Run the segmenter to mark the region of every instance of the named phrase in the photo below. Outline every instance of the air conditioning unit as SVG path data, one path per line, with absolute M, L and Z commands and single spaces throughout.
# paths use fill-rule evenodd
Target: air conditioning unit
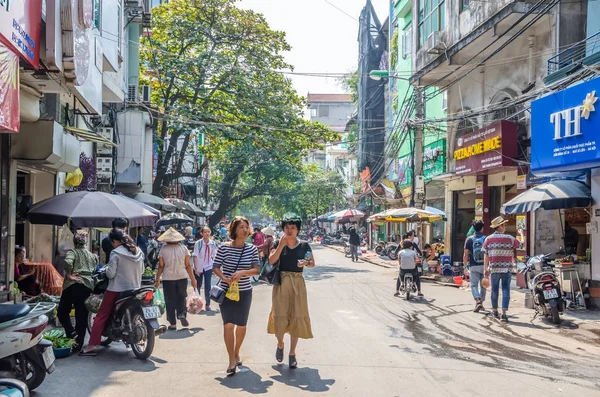
M 427 52 L 430 54 L 440 54 L 446 50 L 446 46 L 442 39 L 442 31 L 434 31 L 428 36 L 427 41 Z
M 139 96 L 138 85 L 136 84 L 130 84 L 128 87 L 127 101 L 131 103 L 137 103 L 139 100 Z
M 145 86 L 141 86 L 142 96 L 142 102 L 144 103 L 148 103 L 148 105 L 151 101 L 151 87 L 147 85 L 143 85 Z
M 113 152 L 112 146 L 102 143 L 96 143 L 96 155 L 104 155 L 111 156 Z M 114 133 L 113 128 L 102 127 L 97 129 L 97 134 L 108 140 L 112 142 Z
M 98 182 L 109 182 L 109 184 L 112 179 L 113 171 L 113 157 L 96 157 L 96 173 Z

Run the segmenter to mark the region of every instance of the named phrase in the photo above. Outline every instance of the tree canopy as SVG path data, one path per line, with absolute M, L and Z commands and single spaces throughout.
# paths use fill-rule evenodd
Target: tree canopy
M 304 100 L 296 94 L 290 81 L 281 71 L 292 67 L 285 62 L 282 53 L 290 49 L 283 32 L 272 30 L 261 14 L 237 8 L 235 0 L 173 0 L 154 9 L 151 33 L 143 40 L 141 55 L 143 63 L 142 79 L 152 86 L 152 104 L 159 109 L 158 141 L 159 151 L 158 166 L 153 188 L 155 194 L 161 193 L 180 177 L 198 177 L 210 163 L 210 191 L 218 201 L 217 208 L 209 223 L 213 224 L 242 201 L 259 196 L 274 195 L 293 181 L 294 175 L 300 172 L 301 160 L 309 150 L 321 147 L 323 143 L 336 139 L 338 135 L 321 124 L 310 123 L 303 119 Z M 195 172 L 183 173 L 183 164 L 194 135 L 202 132 L 206 138 L 200 148 L 205 162 L 197 165 Z

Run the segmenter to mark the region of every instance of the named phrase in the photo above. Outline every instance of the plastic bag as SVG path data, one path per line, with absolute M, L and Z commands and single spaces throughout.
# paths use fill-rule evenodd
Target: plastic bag
M 83 174 L 79 167 L 74 172 L 70 173 L 67 173 L 67 175 L 64 182 L 66 186 L 75 187 L 80 185 L 83 179 Z
M 240 300 L 239 287 L 238 282 L 236 281 L 230 284 L 228 291 L 227 289 L 226 298 L 236 302 Z
M 84 303 L 89 312 L 93 313 L 97 313 L 101 305 L 103 299 L 103 295 L 101 294 L 93 294 L 86 298 L 86 299 Z
M 204 303 L 201 298 L 197 289 L 195 289 L 190 297 L 188 297 L 187 304 L 187 312 L 191 314 L 196 314 L 200 313 L 203 308 L 204 304 Z
M 164 299 L 164 297 L 160 289 L 156 289 L 153 300 L 153 305 L 158 306 L 161 312 L 163 315 L 166 309 L 166 305 Z

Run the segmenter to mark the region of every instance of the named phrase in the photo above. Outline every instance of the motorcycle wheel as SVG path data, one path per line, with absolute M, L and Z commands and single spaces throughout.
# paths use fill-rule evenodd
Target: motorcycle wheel
M 398 256 L 396 252 L 394 251 L 396 250 L 390 250 L 388 253 L 388 257 L 392 260 L 397 260 L 398 258 Z
M 40 367 L 34 363 L 29 361 L 24 354 L 18 354 L 16 359 L 16 363 L 15 372 L 16 377 L 27 385 L 30 391 L 35 389 L 41 385 L 44 380 L 46 376 L 46 370 Z M 21 372 L 23 365 L 26 369 L 25 373 Z
M 383 252 L 383 247 L 379 246 L 378 245 L 375 249 L 375 253 L 378 255 L 381 255 L 382 250 Z
M 410 290 L 408 289 L 406 291 L 405 298 L 408 302 L 410 299 Z
M 88 331 L 91 335 L 93 324 L 94 321 L 96 316 L 96 313 L 89 312 L 88 317 L 88 321 L 87 325 Z M 112 342 L 113 340 L 110 338 L 103 336 L 101 336 L 101 341 L 100 345 L 105 347 L 109 346 Z
M 557 325 L 561 323 L 559 311 L 557 307 L 551 307 L 551 315 L 553 324 L 555 324 Z
M 140 311 L 135 314 L 133 318 L 133 322 L 134 332 L 136 332 L 135 328 L 139 327 L 139 331 L 145 333 L 145 338 L 140 341 L 136 343 L 131 343 L 132 350 L 136 357 L 141 360 L 145 360 L 149 358 L 152 354 L 155 343 L 155 334 L 154 330 L 150 324 L 148 320 L 144 319 L 143 313 Z

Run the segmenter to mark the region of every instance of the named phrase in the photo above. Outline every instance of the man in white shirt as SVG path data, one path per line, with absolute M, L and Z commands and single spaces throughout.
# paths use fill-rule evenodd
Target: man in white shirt
M 202 238 L 195 243 L 192 257 L 192 261 L 194 266 L 194 272 L 198 287 L 197 286 L 199 292 L 200 290 L 204 279 L 205 299 L 205 305 L 206 311 L 211 311 L 210 304 L 210 297 L 211 283 L 213 268 L 213 264 L 217 248 L 216 243 L 211 238 L 211 231 L 209 227 L 206 226 L 201 229 Z

